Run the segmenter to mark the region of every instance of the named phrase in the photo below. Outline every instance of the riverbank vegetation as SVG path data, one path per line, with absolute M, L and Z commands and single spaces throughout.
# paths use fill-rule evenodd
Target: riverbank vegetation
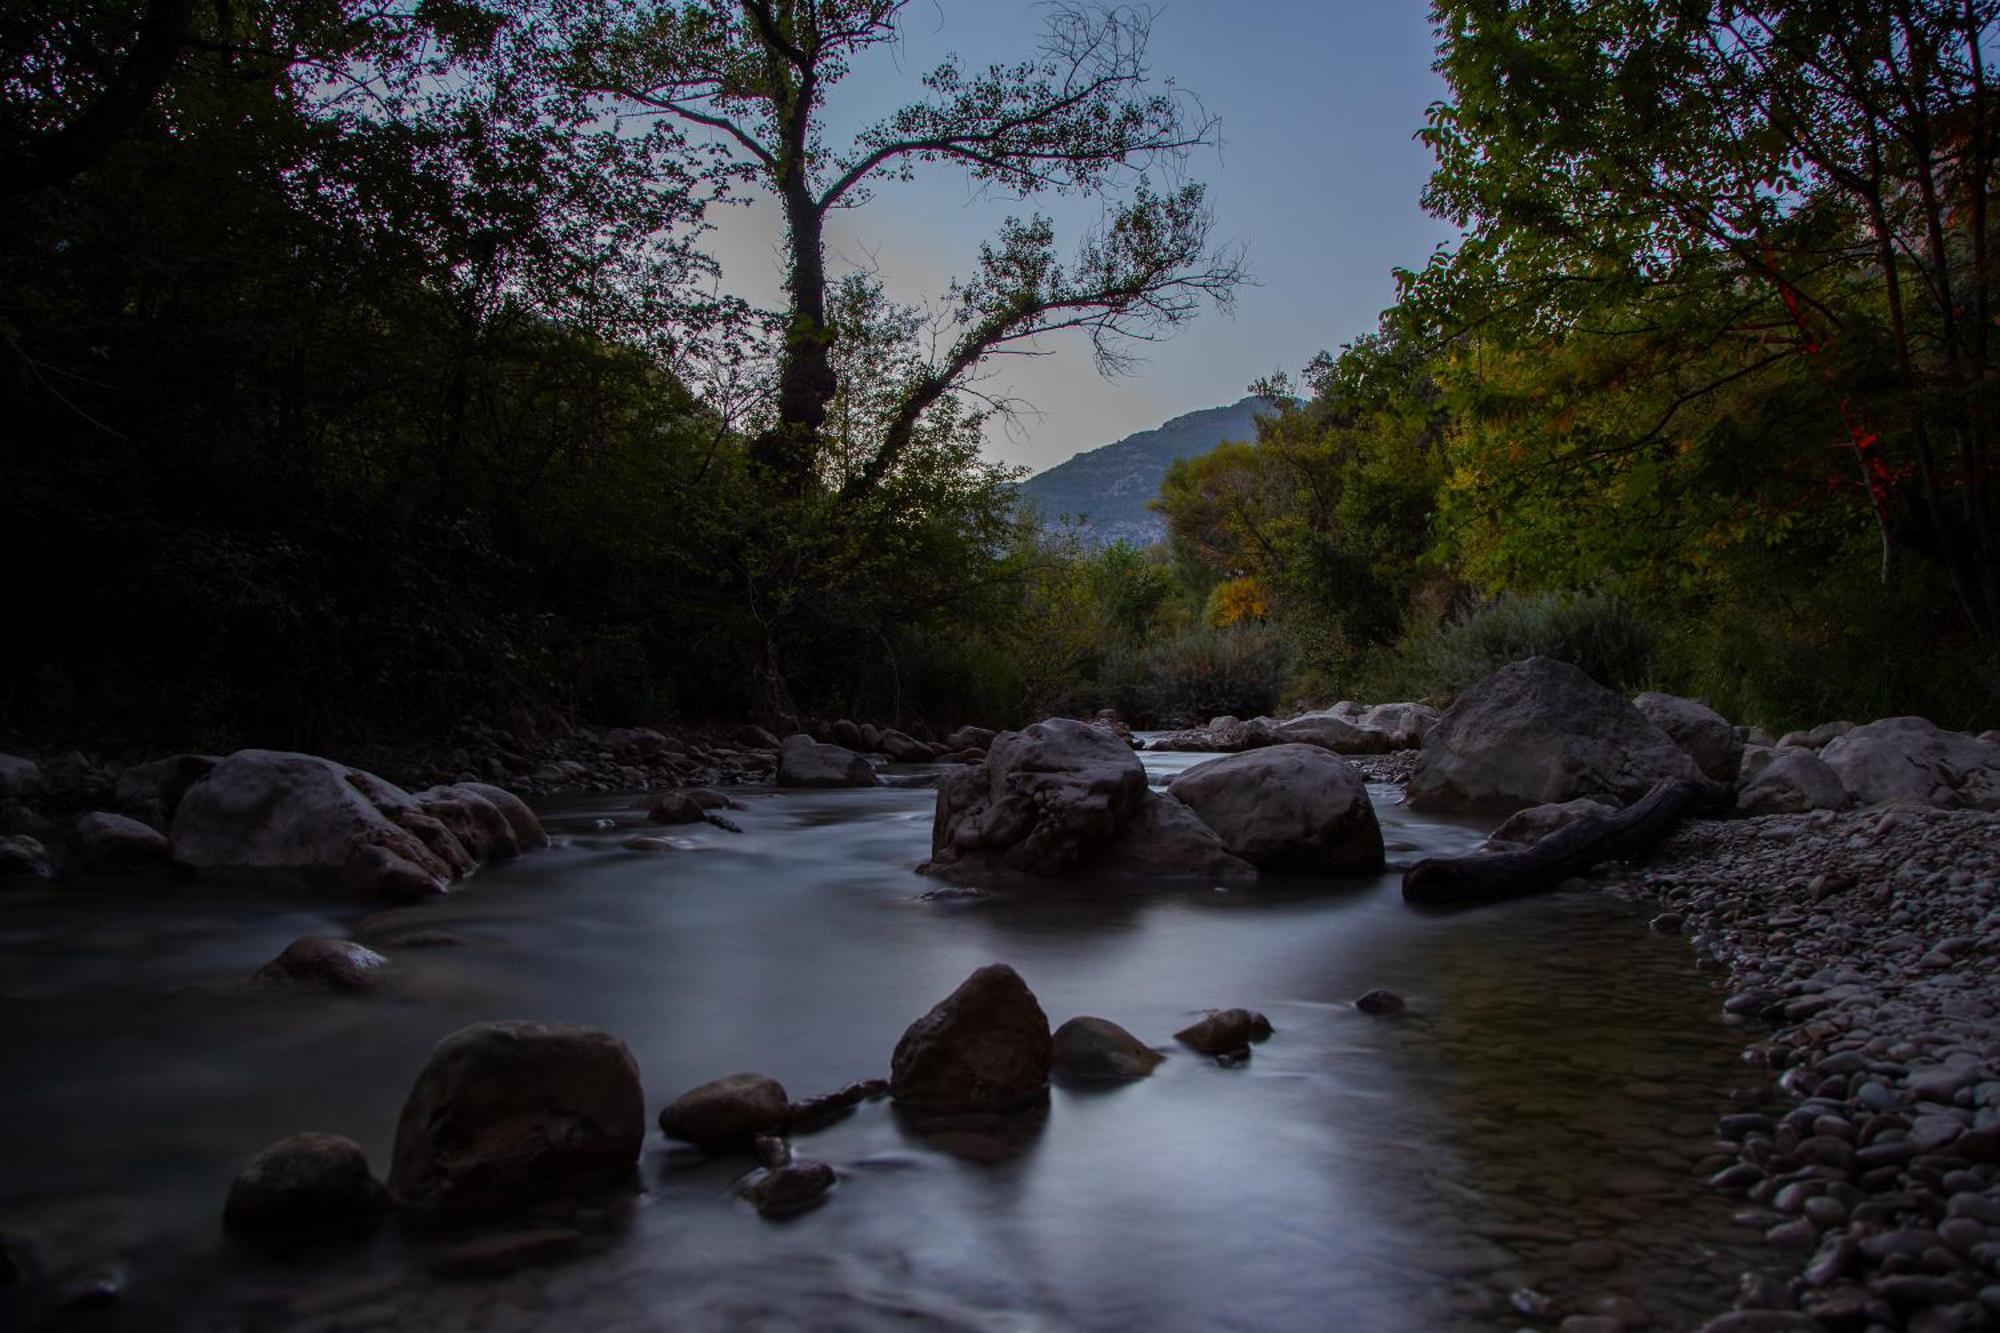
M 1194 183 L 1160 190 L 1215 133 L 1199 105 L 1150 73 L 1142 14 L 1061 6 L 1038 54 L 1012 67 L 953 61 L 912 85 L 908 104 L 841 141 L 829 115 L 852 68 L 888 58 L 902 6 L 889 0 L 350 4 L 72 1 L 0 23 L 0 566 L 9 572 L 14 649 L 0 658 L 0 730 L 37 741 L 311 744 L 540 711 L 624 721 L 843 712 L 945 726 L 1116 706 L 1138 720 L 1258 713 L 1304 697 L 1442 695 L 1529 651 L 1557 652 L 1612 684 L 1704 694 L 1728 715 L 1772 724 L 1914 712 L 1966 727 L 2000 715 L 2000 556 L 1995 544 L 1992 30 L 2000 5 L 1677 5 L 1439 0 L 1434 10 L 1448 92 L 1422 133 L 1439 162 L 1425 201 L 1464 237 L 1408 273 L 1380 329 L 1272 384 L 1258 436 L 1176 465 L 1162 488 L 1163 548 L 1092 550 L 1015 512 L 1009 473 L 980 459 L 980 364 L 1035 337 L 1086 337 L 1110 370 L 1241 280 Z M 924 170 L 955 170 L 1021 204 L 929 311 L 897 306 L 876 274 L 828 265 L 825 220 Z M 790 279 L 781 310 L 759 311 L 723 289 L 702 240 L 758 197 L 777 210 Z M 1100 226 L 1066 239 L 1031 205 L 1049 191 L 1100 199 Z

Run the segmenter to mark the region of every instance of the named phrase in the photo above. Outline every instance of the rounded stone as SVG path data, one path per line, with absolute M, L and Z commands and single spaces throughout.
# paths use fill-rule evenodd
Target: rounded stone
M 750 1147 L 758 1136 L 778 1133 L 786 1127 L 791 1109 L 785 1088 L 777 1080 L 755 1073 L 739 1073 L 707 1082 L 679 1096 L 659 1112 L 658 1123 L 664 1135 L 710 1150 L 729 1150 Z
M 244 1239 L 261 1243 L 288 1243 L 363 1230 L 375 1224 L 388 1208 L 387 1190 L 372 1173 L 364 1151 L 352 1140 L 332 1134 L 298 1133 L 260 1151 L 233 1181 L 224 1209 L 224 1228 Z

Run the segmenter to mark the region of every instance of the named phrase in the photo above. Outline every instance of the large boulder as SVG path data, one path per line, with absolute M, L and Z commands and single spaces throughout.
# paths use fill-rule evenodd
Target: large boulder
M 879 784 L 874 769 L 863 756 L 846 747 L 814 741 L 810 736 L 800 733 L 788 737 L 781 743 L 776 778 L 779 787 L 812 788 L 872 787 Z
M 1141 812 L 1148 789 L 1144 768 L 1130 748 L 1113 734 L 1077 720 L 1051 719 L 995 737 L 984 762 L 949 774 L 940 783 L 933 829 L 930 873 L 959 873 L 1002 868 L 1039 876 L 1054 876 L 1070 871 Z
M 710 1150 L 748 1149 L 758 1136 L 782 1133 L 790 1118 L 790 1104 L 785 1088 L 775 1079 L 746 1072 L 713 1080 L 683 1094 L 659 1112 L 659 1125 L 664 1135 Z
M 1232 852 L 1194 812 L 1174 797 L 1148 791 L 1138 814 L 1126 822 L 1082 864 L 1089 874 L 1153 881 L 1183 879 L 1207 882 L 1253 880 L 1258 868 Z
M 1736 796 L 1736 810 L 1745 815 L 1793 814 L 1822 809 L 1838 810 L 1847 808 L 1852 802 L 1839 777 L 1812 748 L 1795 746 L 1779 748 L 1757 747 L 1747 748 L 1741 760 Z
M 1700 780 L 1703 774 L 1694 759 L 1623 697 L 1599 685 L 1573 665 L 1543 656 L 1508 665 L 1469 688 L 1426 734 L 1407 800 L 1416 808 L 1509 812 L 1529 806 L 1591 796 L 1623 806 L 1637 799 L 1662 779 Z
M 38 794 L 44 791 L 46 784 L 41 768 L 33 761 L 23 756 L 0 753 L 0 797 L 18 797 Z
M 2000 744 L 1945 730 L 1920 717 L 1896 717 L 1859 726 L 1828 742 L 1818 753 L 1856 802 L 1863 805 L 1908 801 L 2000 811 Z
M 1303 715 L 1279 725 L 1274 743 L 1300 743 L 1314 745 L 1337 754 L 1352 755 L 1387 753 L 1393 748 L 1389 736 L 1380 731 L 1367 728 L 1353 717 L 1319 713 Z
M 260 888 L 403 900 L 445 892 L 451 881 L 474 867 L 472 856 L 444 825 L 428 815 L 409 794 L 371 774 L 314 755 L 248 749 L 229 756 L 185 792 L 169 833 L 174 863 L 203 877 Z
M 629 1173 L 638 1159 L 644 1135 L 644 1102 L 637 1064 L 624 1042 L 594 1028 L 511 1021 L 474 1024 L 439 1043 L 417 1078 L 398 1122 L 388 1187 L 399 1202 L 416 1209 L 460 1216 L 491 1214 L 609 1183 Z
M 1046 1015 L 1021 977 L 1006 964 L 992 964 L 975 971 L 964 983 L 906 1030 L 893 1052 L 890 1086 L 894 1101 L 916 1111 L 948 1114 L 1006 1111 L 1045 1095 L 1051 1070 L 1052 1039 Z
M 113 803 L 118 810 L 162 829 L 167 827 L 187 789 L 209 773 L 221 760 L 216 755 L 178 754 L 127 767 L 118 774 L 113 787 Z
M 378 1223 L 390 1206 L 386 1189 L 373 1175 L 363 1149 L 350 1139 L 332 1134 L 304 1133 L 290 1136 L 260 1151 L 233 1181 L 224 1209 L 224 1227 L 244 1240 L 263 1245 L 287 1245 L 366 1229 Z
M 99 811 L 86 814 L 78 819 L 73 829 L 71 844 L 79 859 L 94 870 L 111 871 L 164 867 L 170 861 L 167 838 L 154 828 L 128 816 Z
M 1169 784 L 1169 794 L 1190 808 L 1216 834 L 1231 853 L 1266 871 L 1375 872 L 1384 864 L 1384 843 L 1362 774 L 1338 755 L 1309 744 L 1286 744 L 1210 760 L 1188 769 Z
M 1696 700 L 1655 692 L 1645 692 L 1635 696 L 1633 702 L 1640 712 L 1693 758 L 1705 776 L 1717 782 L 1730 783 L 1737 778 L 1744 743 L 1733 724 L 1706 704 Z

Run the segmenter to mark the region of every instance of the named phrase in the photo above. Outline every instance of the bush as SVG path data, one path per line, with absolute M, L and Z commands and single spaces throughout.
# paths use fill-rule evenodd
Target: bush
M 1270 712 L 1278 703 L 1289 680 L 1289 658 L 1278 630 L 1264 624 L 1243 624 L 1224 628 L 1194 627 L 1107 661 L 1101 679 L 1111 700 L 1127 717 L 1162 722 L 1198 722 L 1221 713 L 1247 717 Z
M 1570 662 L 1607 687 L 1627 692 L 1646 687 L 1653 677 L 1657 634 L 1621 600 L 1607 594 L 1506 594 L 1434 624 L 1411 631 L 1389 649 L 1372 658 L 1363 674 L 1368 698 L 1452 696 L 1509 663 L 1539 655 Z

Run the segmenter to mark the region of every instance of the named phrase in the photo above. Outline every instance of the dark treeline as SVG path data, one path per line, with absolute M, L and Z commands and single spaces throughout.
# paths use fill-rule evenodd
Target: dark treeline
M 1236 635 L 1256 685 L 1209 692 L 1212 703 L 1259 707 L 1287 693 L 1370 697 L 1448 694 L 1502 663 L 1536 651 L 1569 657 L 1612 684 L 1703 694 L 1733 716 L 1774 726 L 1915 712 L 1975 729 L 2000 719 L 2000 550 L 1996 550 L 1995 159 L 2000 142 L 1995 3 L 1573 3 L 1569 0 L 1440 0 L 1433 10 L 1448 93 L 1422 133 L 1439 160 L 1425 202 L 1465 234 L 1402 282 L 1380 331 L 1312 364 L 1302 405 L 1278 392 L 1256 438 L 1175 466 L 1161 496 L 1172 540 L 1149 560 L 1167 609 L 1136 638 L 1153 641 L 1191 619 Z M 1138 703 L 1114 644 L 1099 682 Z
M 0 729 L 34 740 L 314 743 L 338 736 L 408 734 L 524 708 L 622 720 L 762 716 L 825 708 L 944 723 L 1012 716 L 1024 702 L 1003 641 L 1040 554 L 1021 535 L 1004 474 L 978 460 L 977 365 L 992 350 L 1040 333 L 1079 329 L 1115 364 L 1125 340 L 1181 321 L 1236 280 L 1233 262 L 1211 250 L 1200 187 L 1152 193 L 1140 171 L 1208 140 L 1193 104 L 1147 83 L 1144 21 L 1122 10 L 1060 10 L 1036 59 L 990 70 L 947 64 L 898 112 L 845 147 L 824 142 L 822 115 L 851 62 L 885 57 L 903 6 L 878 0 L 672 4 L 315 0 L 63 0 L 8 8 L 0 30 L 0 560 L 13 591 L 11 648 L 0 659 Z M 1101 196 L 1105 222 L 1064 255 L 1044 218 L 1009 219 L 931 321 L 888 302 L 872 274 L 829 272 L 819 236 L 826 216 L 912 168 L 955 164 L 1004 197 L 1061 189 Z M 719 292 L 700 238 L 760 194 L 784 210 L 790 309 L 760 313 Z

